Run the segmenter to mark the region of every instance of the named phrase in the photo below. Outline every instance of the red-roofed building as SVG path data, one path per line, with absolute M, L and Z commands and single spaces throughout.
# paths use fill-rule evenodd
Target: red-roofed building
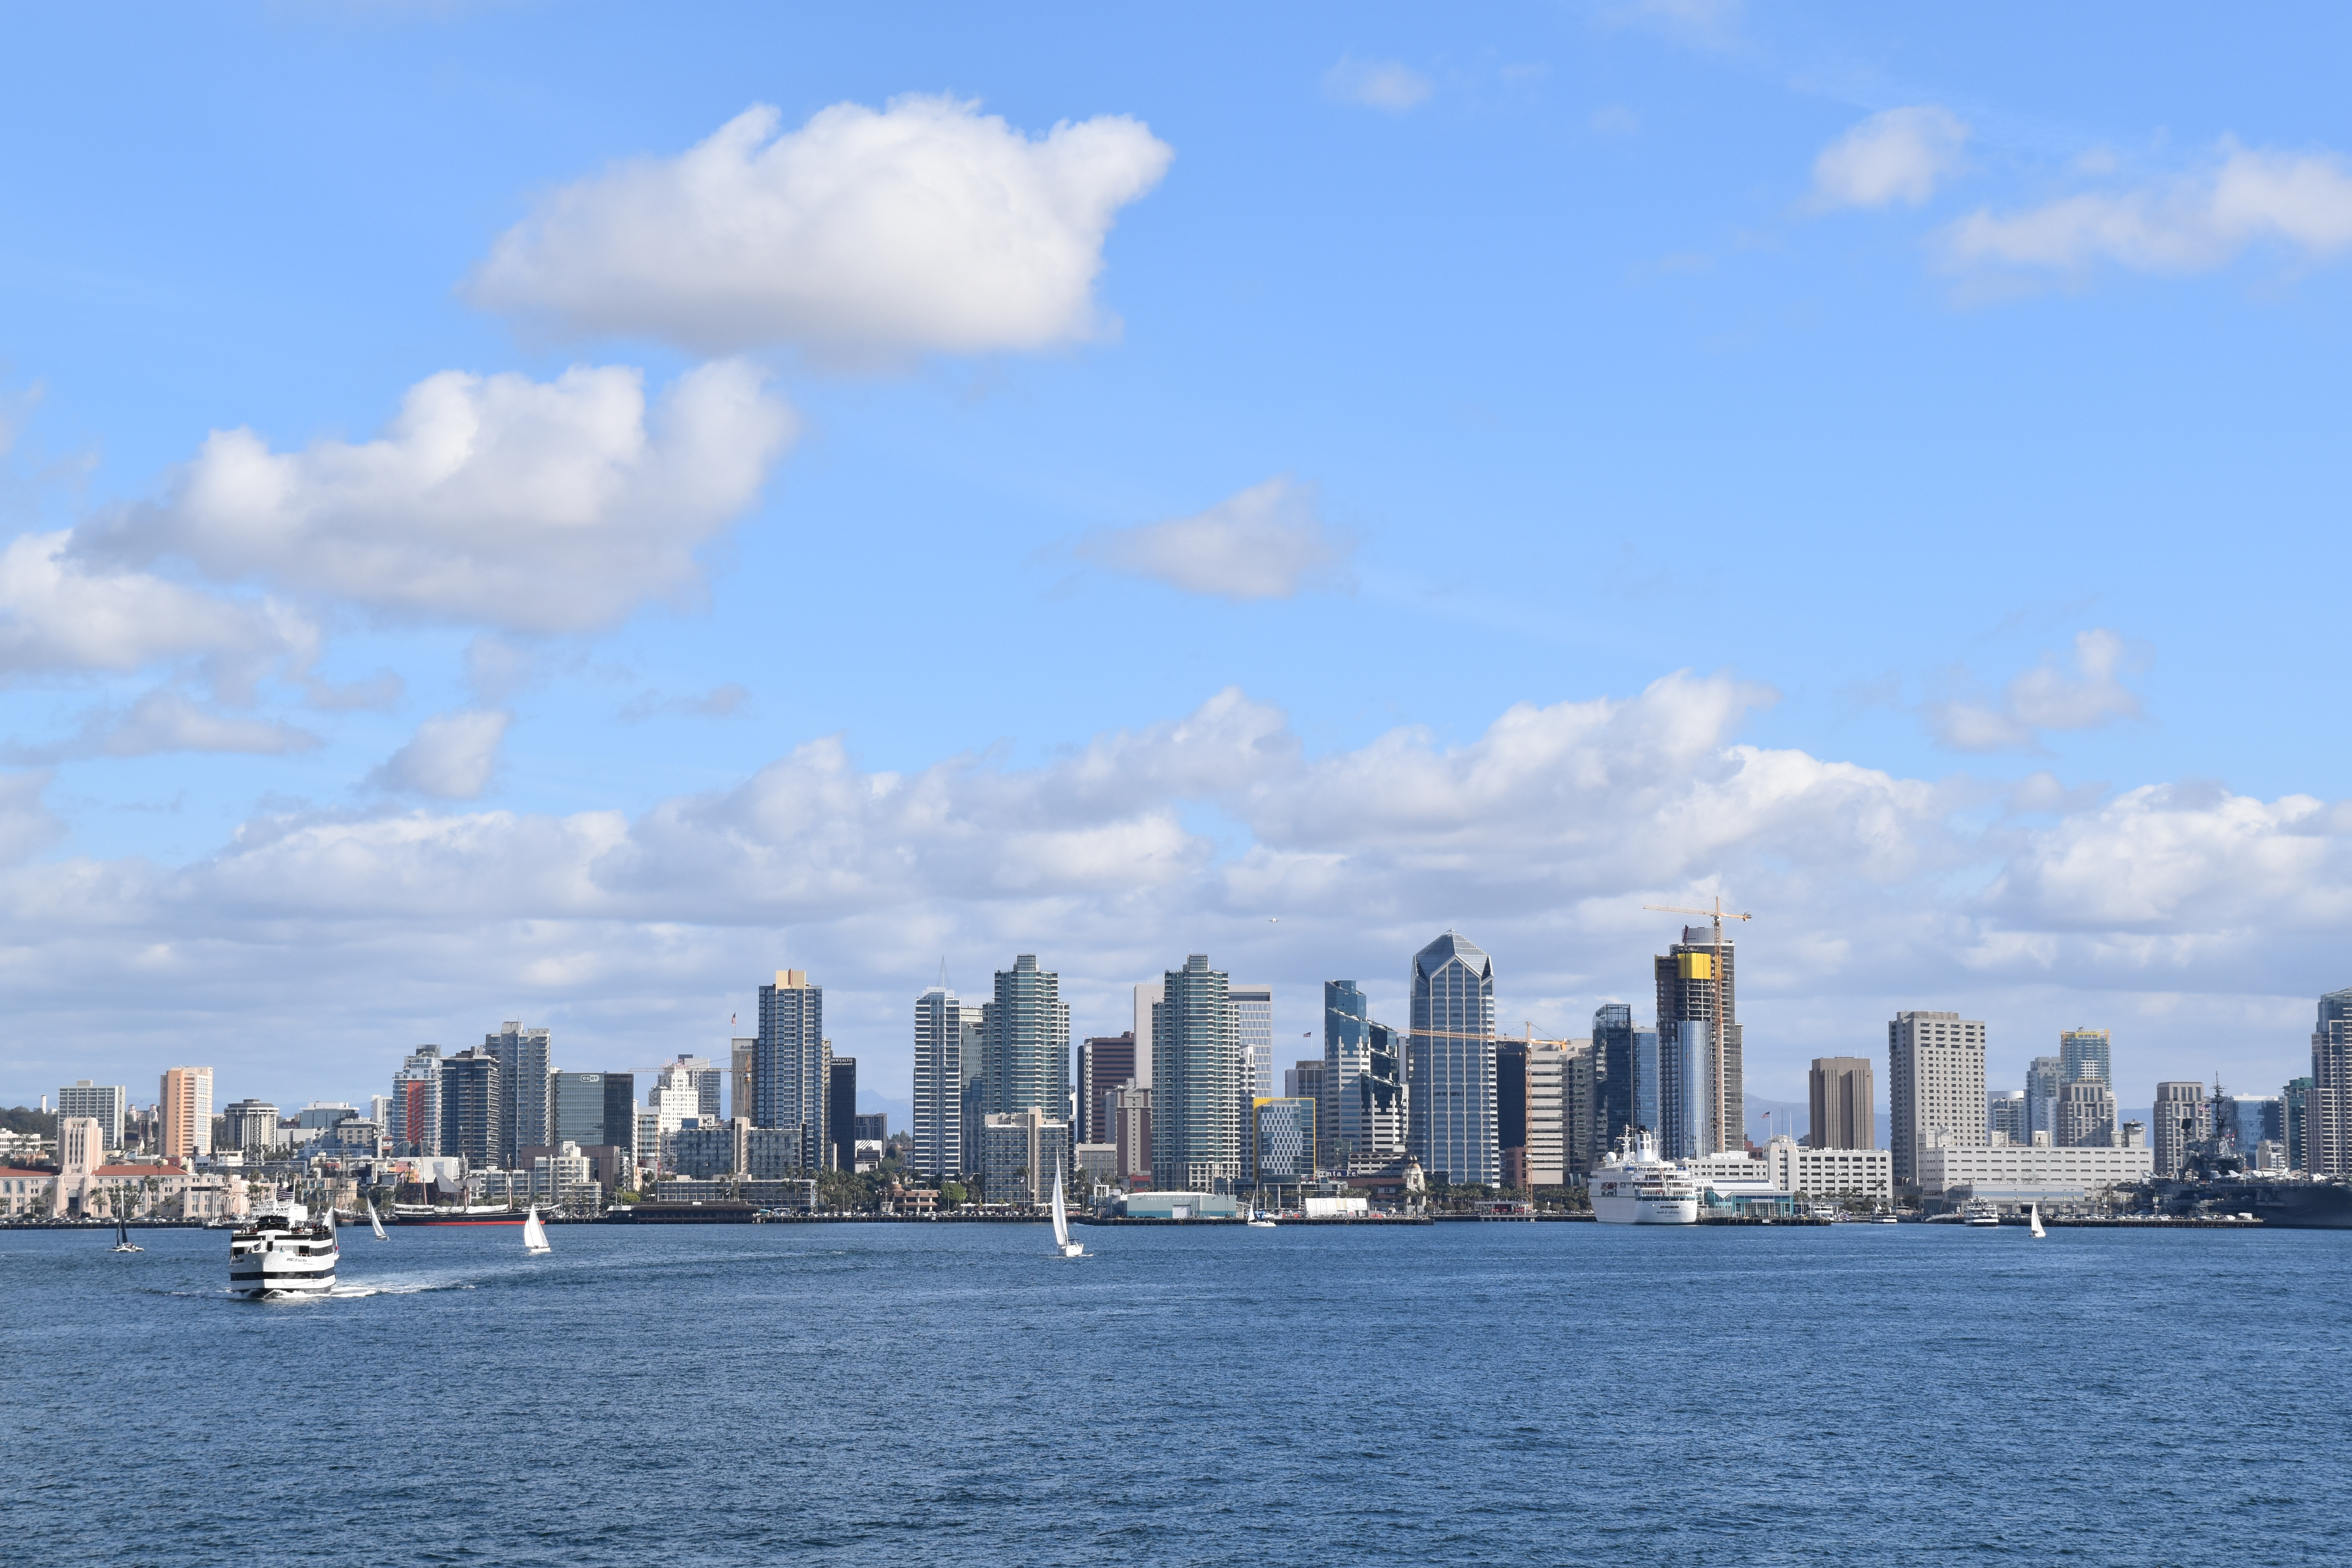
M 55 1173 L 47 1171 L 0 1166 L 0 1218 L 22 1218 L 47 1214 L 56 1179 Z

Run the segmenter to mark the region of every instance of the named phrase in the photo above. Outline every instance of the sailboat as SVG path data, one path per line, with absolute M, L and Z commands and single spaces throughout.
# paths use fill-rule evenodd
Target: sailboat
M 380 1215 L 373 1206 L 371 1198 L 366 1203 L 367 1215 L 374 1238 L 380 1241 L 388 1239 L 387 1234 L 381 1221 Z
M 143 1251 L 142 1247 L 131 1242 L 127 1233 L 127 1219 L 118 1212 L 118 1239 L 111 1250 L 117 1253 L 139 1253 Z
M 1051 1213 L 1055 1245 L 1059 1257 L 1074 1258 L 1084 1256 L 1083 1247 L 1070 1240 L 1061 1173 L 1057 1171 L 1052 1199 Z
M 2030 1205 L 2030 1213 L 2031 1237 L 2037 1238 L 2046 1237 L 2046 1231 L 2038 1215 L 2038 1203 Z
M 534 1205 L 529 1209 L 523 1227 L 523 1241 L 526 1253 L 531 1255 L 551 1253 L 551 1249 L 544 1226 L 539 1217 Z

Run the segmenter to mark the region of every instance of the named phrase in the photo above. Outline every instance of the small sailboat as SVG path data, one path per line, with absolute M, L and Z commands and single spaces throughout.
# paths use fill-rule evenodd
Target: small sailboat
M 545 1229 L 533 1205 L 529 1210 L 523 1226 L 523 1238 L 525 1252 L 530 1255 L 546 1254 L 552 1251 Z
M 1254 1208 L 1249 1218 L 1245 1222 L 1246 1226 L 1252 1228 L 1276 1228 L 1276 1221 L 1261 1208 Z
M 1073 1258 L 1084 1256 L 1083 1247 L 1070 1239 L 1061 1174 L 1057 1171 L 1052 1198 L 1051 1212 L 1055 1247 L 1060 1257 Z
M 374 1238 L 380 1241 L 389 1239 L 387 1235 L 378 1213 L 374 1208 L 371 1198 L 366 1203 L 366 1210 L 368 1218 Z
M 2038 1215 L 2038 1203 L 2030 1205 L 2029 1214 L 2031 1229 L 2030 1233 L 2032 1237 L 2039 1238 L 2046 1237 L 2046 1231 Z
M 143 1251 L 142 1247 L 130 1241 L 127 1232 L 127 1221 L 124 1215 L 118 1213 L 118 1239 L 111 1250 L 116 1253 L 140 1253 Z

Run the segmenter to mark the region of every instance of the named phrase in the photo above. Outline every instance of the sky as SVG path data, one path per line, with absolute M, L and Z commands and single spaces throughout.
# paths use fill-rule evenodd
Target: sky
M 2340 728 L 2352 111 L 2336 79 L 2352 18 L 2324 5 L 1886 8 L 1598 0 L 1545 6 L 827 7 L 365 4 L 16 9 L 0 70 L 0 1103 L 210 1063 L 217 1097 L 366 1101 L 417 1042 L 461 1047 L 509 1019 L 551 1027 L 561 1068 L 645 1071 L 679 1053 L 718 1055 L 774 969 L 809 970 L 872 1104 L 908 1094 L 913 996 L 940 978 L 969 997 L 1023 952 L 1060 974 L 1077 1036 L 1127 1027 L 1133 985 L 1198 953 L 1275 992 L 1279 1057 L 1319 1055 L 1320 982 L 1350 977 L 1398 1017 L 1412 953 L 1452 928 L 1493 955 L 1500 1026 L 1573 1037 L 1613 998 L 1643 1016 L 1675 904 L 1737 909 L 1749 1090 L 1800 1100 L 1811 1058 L 1878 1053 L 1898 1009 L 1985 1018 L 1996 1089 L 2075 1026 L 2109 1027 L 2121 1100 L 2183 1078 L 2262 1093 L 2306 1070 L 2315 997 L 2352 982 L 2352 789 Z

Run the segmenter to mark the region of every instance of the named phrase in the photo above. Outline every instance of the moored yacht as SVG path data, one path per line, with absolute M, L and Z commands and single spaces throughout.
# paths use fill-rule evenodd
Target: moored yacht
M 338 1236 L 331 1219 L 312 1222 L 303 1204 L 289 1203 L 271 1205 L 277 1211 L 261 1215 L 231 1234 L 230 1288 L 234 1293 L 256 1298 L 287 1295 L 324 1295 L 333 1289 L 340 1252 Z
M 1623 1224 L 1689 1225 L 1697 1223 L 1699 1194 L 1697 1184 L 1684 1166 L 1659 1159 L 1655 1135 L 1644 1128 L 1627 1133 L 1589 1178 L 1589 1192 L 1596 1221 L 1602 1223 Z

